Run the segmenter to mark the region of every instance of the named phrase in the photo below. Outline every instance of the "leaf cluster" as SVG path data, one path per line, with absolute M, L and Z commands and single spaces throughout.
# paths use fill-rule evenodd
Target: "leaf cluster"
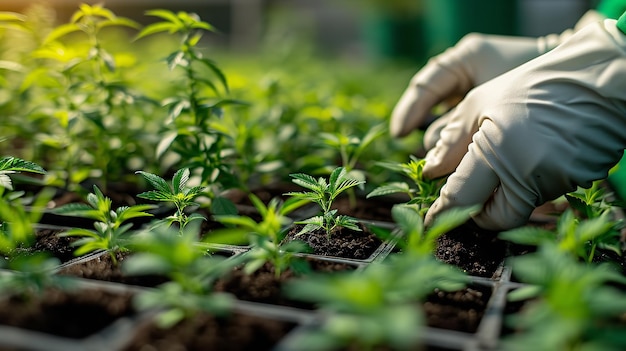
M 626 299 L 619 286 L 623 288 L 626 280 L 621 274 L 608 264 L 592 265 L 585 264 L 560 249 L 553 243 L 543 244 L 535 253 L 510 258 L 510 262 L 518 278 L 527 285 L 509 293 L 509 301 L 527 301 L 523 310 L 513 315 L 505 322 L 518 332 L 504 339 L 503 346 L 508 350 L 536 349 L 551 350 L 619 350 L 626 347 L 626 340 L 623 336 L 626 329 L 616 321 L 626 313 Z
M 307 174 L 301 173 L 291 175 L 293 183 L 310 190 L 302 192 L 291 192 L 284 194 L 295 198 L 312 202 L 320 207 L 322 214 L 295 223 L 300 224 L 304 224 L 304 226 L 298 235 L 315 231 L 319 229 L 323 229 L 329 238 L 335 229 L 344 227 L 353 230 L 360 231 L 357 219 L 344 215 L 337 215 L 337 210 L 332 208 L 333 203 L 336 198 L 346 190 L 365 183 L 365 181 L 351 178 L 344 167 L 338 167 L 331 172 L 328 182 L 324 177 L 315 178 Z
M 383 263 L 373 263 L 361 270 L 328 274 L 314 274 L 286 283 L 285 293 L 292 298 L 316 303 L 320 308 L 330 312 L 319 328 L 310 331 L 296 341 L 307 350 L 318 350 L 335 349 L 349 345 L 357 345 L 359 349 L 371 350 L 384 345 L 390 346 L 393 350 L 410 350 L 418 344 L 424 325 L 424 318 L 420 303 L 430 293 L 437 289 L 452 291 L 462 289 L 467 284 L 467 276 L 451 266 L 430 258 L 408 259 L 406 256 L 400 260 Z
M 423 170 L 425 163 L 425 159 L 420 159 L 410 154 L 410 161 L 406 163 L 380 162 L 379 165 L 409 178 L 412 183 L 396 181 L 387 183 L 380 186 L 371 191 L 367 196 L 368 198 L 393 194 L 406 194 L 409 198 L 408 204 L 414 204 L 419 205 L 420 213 L 423 217 L 432 204 L 437 198 L 441 189 L 445 183 L 445 179 L 428 179 L 424 177 Z
M 277 198 L 272 198 L 266 206 L 256 195 L 250 193 L 250 199 L 261 217 L 260 221 L 255 221 L 252 217 L 241 215 L 218 215 L 213 218 L 221 223 L 234 227 L 213 231 L 217 235 L 223 235 L 230 232 L 229 238 L 238 235 L 248 237 L 251 248 L 245 255 L 246 261 L 244 272 L 249 274 L 259 269 L 267 262 L 271 263 L 274 268 L 274 273 L 277 278 L 287 269 L 291 268 L 296 271 L 306 270 L 306 265 L 303 261 L 295 258 L 294 253 L 302 252 L 306 250 L 305 244 L 298 241 L 282 242 L 285 228 L 292 222 L 287 215 L 308 202 L 294 198 L 290 198 L 284 202 Z
M 205 189 L 203 186 L 186 187 L 190 177 L 190 170 L 186 168 L 177 171 L 173 176 L 170 184 L 163 178 L 155 174 L 143 171 L 137 171 L 136 173 L 142 175 L 144 178 L 154 189 L 136 195 L 140 198 L 149 200 L 169 203 L 175 206 L 176 210 L 174 214 L 153 224 L 158 225 L 165 224 L 169 226 L 175 223 L 179 225 L 179 232 L 182 233 L 189 222 L 200 219 L 204 220 L 205 218 L 199 214 L 187 215 L 185 209 L 191 206 L 198 205 L 195 201 L 198 197 L 202 195 Z
M 550 243 L 554 243 L 558 249 L 582 260 L 590 264 L 596 255 L 597 248 L 613 251 L 619 255 L 622 254 L 620 235 L 620 230 L 623 226 L 622 221 L 612 219 L 610 212 L 604 212 L 600 215 L 589 219 L 577 218 L 572 209 L 568 209 L 560 215 L 555 231 L 531 226 L 526 226 L 499 233 L 501 239 L 524 245 L 541 246 Z
M 144 231 L 133 237 L 131 245 L 134 254 L 125 261 L 122 270 L 129 275 L 137 275 L 154 274 L 168 277 L 170 281 L 162 284 L 157 288 L 138 295 L 136 302 L 141 309 L 160 309 L 156 322 L 164 328 L 170 327 L 184 318 L 191 316 L 200 311 L 207 311 L 214 314 L 224 313 L 230 310 L 233 301 L 232 296 L 212 291 L 213 282 L 242 262 L 242 258 L 227 258 L 209 253 L 203 242 L 198 241 L 199 223 L 195 222 L 186 227 L 181 235 L 177 235 L 173 228 L 163 226 Z
M 112 200 L 104 195 L 100 189 L 94 185 L 92 193 L 88 194 L 86 201 L 88 203 L 71 203 L 58 208 L 53 211 L 58 214 L 81 217 L 94 220 L 94 230 L 82 228 L 73 228 L 60 234 L 62 236 L 70 236 L 81 237 L 71 245 L 78 247 L 75 252 L 76 255 L 83 255 L 98 250 L 105 250 L 109 252 L 114 262 L 116 261 L 115 254 L 126 249 L 128 241 L 128 237 L 133 224 L 125 222 L 135 218 L 153 216 L 147 210 L 154 208 L 154 205 L 142 204 L 130 206 L 122 206 L 112 210 Z

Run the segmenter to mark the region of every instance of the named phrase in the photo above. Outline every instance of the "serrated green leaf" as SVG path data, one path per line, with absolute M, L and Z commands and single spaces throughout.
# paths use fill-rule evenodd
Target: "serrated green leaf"
M 164 194 L 172 195 L 172 190 L 166 181 L 158 175 L 142 171 L 137 171 L 136 174 L 142 175 L 151 186 L 156 189 L 156 191 L 160 192 Z
M 408 193 L 411 191 L 409 186 L 407 183 L 399 182 L 392 182 L 394 183 L 389 183 L 378 187 L 373 190 L 368 194 L 367 194 L 366 198 L 369 198 L 377 196 L 383 196 L 391 194 L 400 193 Z
M 190 171 L 188 168 L 184 168 L 177 171 L 176 171 L 172 179 L 172 183 L 173 193 L 176 194 L 183 192 L 183 190 L 190 178 Z
M 307 174 L 299 173 L 297 174 L 291 174 L 289 175 L 293 178 L 292 182 L 298 185 L 311 190 L 318 190 L 322 188 L 318 182 L 318 180 Z
M 33 162 L 28 161 L 15 157 L 4 157 L 0 159 L 0 172 L 5 171 L 25 172 L 29 172 L 41 174 L 45 174 L 46 172 L 42 167 L 37 164 Z
M 154 190 L 150 190 L 152 191 L 147 191 L 137 195 L 137 197 L 149 200 L 156 201 L 166 201 L 164 202 L 172 201 L 175 197 L 171 194 L 165 194 L 162 192 Z

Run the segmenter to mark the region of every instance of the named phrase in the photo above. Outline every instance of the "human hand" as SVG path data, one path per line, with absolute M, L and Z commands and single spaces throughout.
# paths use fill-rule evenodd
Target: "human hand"
M 482 210 L 473 216 L 474 221 L 484 229 L 505 230 L 525 224 L 534 208 L 573 190 L 578 186 L 589 187 L 594 180 L 606 178 L 608 171 L 620 158 L 626 145 L 626 36 L 617 29 L 615 20 L 607 20 L 588 25 L 574 34 L 555 49 L 483 84 L 470 91 L 460 103 L 443 117 L 448 122 L 441 130 L 436 146 L 426 154 L 424 176 L 434 178 L 451 174 L 438 199 L 431 207 L 426 216 L 426 223 L 430 223 L 441 212 L 452 207 L 482 204 Z
M 422 127 L 429 122 L 430 112 L 434 106 L 449 101 L 453 103 L 464 95 L 471 89 L 552 49 L 575 31 L 589 23 L 603 19 L 599 13 L 590 10 L 580 19 L 573 30 L 567 30 L 560 34 L 536 38 L 489 35 L 473 33 L 467 35 L 463 38 L 453 47 L 434 57 L 418 72 L 414 76 L 393 110 L 390 122 L 390 132 L 393 137 L 404 137 L 416 128 Z

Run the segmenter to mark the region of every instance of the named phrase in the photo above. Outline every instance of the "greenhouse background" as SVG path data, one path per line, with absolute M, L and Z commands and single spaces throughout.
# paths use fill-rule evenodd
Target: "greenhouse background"
M 536 36 L 559 32 L 573 25 L 580 16 L 594 4 L 592 0 L 406 0 L 140 0 L 110 0 L 102 3 L 118 15 L 128 17 L 144 23 L 148 20 L 143 14 L 146 9 L 161 8 L 199 13 L 202 19 L 213 24 L 221 33 L 212 39 L 229 48 L 250 51 L 257 50 L 263 38 L 275 26 L 282 25 L 314 45 L 323 53 L 355 59 L 370 58 L 407 57 L 422 61 L 455 43 L 463 34 L 474 31 L 486 33 Z M 35 0 L 3 0 L 0 5 L 0 11 L 20 11 L 34 3 L 48 4 L 55 8 L 60 21 L 67 20 L 81 2 L 96 3 L 100 1 L 58 0 L 39 1 Z

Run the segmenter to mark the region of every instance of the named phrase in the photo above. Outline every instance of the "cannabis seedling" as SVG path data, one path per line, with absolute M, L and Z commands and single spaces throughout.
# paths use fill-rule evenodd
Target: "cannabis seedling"
M 305 350 L 316 350 L 339 349 L 343 346 L 354 345 L 360 350 L 374 350 L 384 345 L 394 350 L 404 350 L 413 349 L 419 342 L 424 325 L 424 316 L 419 303 L 437 288 L 447 291 L 461 290 L 467 284 L 467 276 L 453 267 L 433 260 L 404 260 L 402 265 L 377 262 L 369 265 L 364 270 L 309 275 L 286 283 L 284 292 L 291 298 L 315 303 L 322 309 L 330 312 L 319 329 L 312 330 L 296 340 Z
M 194 200 L 202 195 L 205 188 L 201 186 L 186 187 L 190 177 L 190 170 L 186 168 L 177 171 L 172 178 L 171 185 L 164 179 L 157 175 L 139 170 L 135 173 L 142 175 L 145 179 L 154 189 L 137 195 L 139 198 L 170 203 L 174 205 L 176 209 L 174 214 L 154 224 L 166 224 L 170 226 L 176 222 L 179 227 L 179 232 L 181 235 L 188 223 L 194 220 L 205 220 L 203 216 L 197 213 L 190 215 L 186 214 L 185 209 L 190 206 L 198 205 Z
M 295 198 L 314 202 L 320 207 L 322 214 L 295 223 L 304 225 L 297 235 L 312 232 L 319 229 L 324 229 L 328 239 L 336 229 L 343 227 L 353 230 L 360 231 L 357 220 L 352 217 L 344 215 L 337 215 L 337 210 L 332 208 L 333 202 L 342 192 L 366 182 L 349 177 L 348 173 L 344 167 L 339 167 L 331 172 L 328 182 L 323 176 L 316 179 L 310 175 L 301 173 L 295 174 L 290 174 L 294 183 L 310 190 L 303 192 L 291 192 L 284 194 Z
M 231 295 L 213 292 L 212 288 L 214 281 L 241 263 L 241 258 L 226 258 L 210 254 L 198 240 L 199 222 L 194 222 L 184 228 L 183 232 L 177 235 L 174 228 L 161 226 L 141 232 L 134 236 L 130 245 L 134 254 L 126 260 L 122 266 L 123 272 L 128 275 L 143 274 L 155 274 L 168 277 L 170 281 L 160 285 L 155 289 L 139 294 L 136 301 L 140 309 L 160 309 L 157 321 L 162 328 L 170 327 L 183 319 L 201 311 L 206 311 L 216 314 L 227 312 L 233 303 Z
M 5 274 L 0 274 L 0 292 L 19 295 L 27 297 L 41 293 L 48 287 L 57 287 L 61 288 L 69 287 L 66 277 L 49 273 L 60 264 L 59 260 L 47 252 L 32 252 L 31 247 L 35 239 L 35 227 L 41 218 L 46 204 L 50 201 L 54 192 L 52 189 L 45 189 L 36 196 L 36 199 L 28 211 L 20 201 L 14 201 L 8 197 L 0 196 L 0 254 L 4 257 L 0 262 L 0 267 L 8 269 L 12 272 Z
M 9 175 L 20 172 L 26 172 L 38 174 L 46 174 L 45 170 L 35 163 L 15 157 L 4 157 L 0 159 L 0 253 L 6 256 L 11 256 L 11 252 L 21 246 L 29 247 L 34 239 L 35 225 L 40 220 L 47 202 L 52 196 L 52 190 L 48 190 L 44 189 L 37 197 L 34 203 L 31 211 L 27 211 L 20 200 L 26 192 L 20 191 L 14 191 L 13 182 Z
M 14 173 L 25 172 L 37 174 L 46 174 L 46 171 L 42 167 L 37 164 L 33 162 L 28 161 L 15 157 L 9 156 L 0 158 L 0 188 L 11 190 L 13 190 L 13 184 L 12 180 L 9 175 Z
M 584 218 L 590 219 L 602 216 L 606 212 L 611 211 L 615 206 L 622 205 L 625 205 L 609 199 L 614 194 L 608 192 L 606 188 L 602 186 L 602 180 L 593 182 L 591 187 L 586 189 L 584 188 L 578 187 L 576 191 L 566 194 L 565 197 L 569 205 L 574 209 Z
M 376 188 L 367 195 L 367 198 L 392 194 L 406 194 L 409 198 L 408 204 L 415 204 L 419 206 L 419 210 L 422 217 L 426 213 L 432 204 L 437 198 L 442 187 L 446 179 L 428 179 L 423 176 L 423 169 L 426 161 L 410 154 L 410 161 L 406 163 L 400 163 L 380 162 L 379 165 L 408 177 L 412 181 L 412 185 L 407 182 L 391 182 Z
M 516 332 L 504 338 L 502 345 L 505 350 L 623 350 L 626 346 L 626 340 L 623 336 L 626 329 L 620 321 L 626 311 L 626 299 L 622 290 L 626 280 L 622 274 L 609 264 L 589 265 L 579 261 L 567 253 L 562 251 L 553 243 L 547 243 L 538 248 L 537 252 L 511 258 L 509 261 L 516 276 L 526 285 L 510 292 L 508 296 L 510 301 L 525 301 L 525 307 L 519 312 L 509 317 L 506 321 Z
M 588 263 L 592 262 L 596 254 L 597 248 L 607 249 L 621 255 L 620 227 L 624 224 L 620 221 L 611 219 L 611 213 L 605 212 L 598 216 L 590 219 L 580 219 L 576 217 L 572 209 L 568 209 L 559 217 L 556 229 L 553 231 L 537 227 L 526 226 L 499 233 L 501 239 L 524 245 L 540 246 L 549 243 L 555 243 L 559 249 Z
M 396 246 L 401 250 L 404 255 L 423 256 L 431 256 L 435 249 L 437 238 L 464 223 L 470 218 L 471 213 L 479 208 L 474 206 L 465 208 L 455 208 L 445 211 L 436 218 L 431 226 L 425 227 L 422 215 L 420 213 L 420 208 L 416 205 L 399 204 L 392 207 L 392 218 L 397 225 L 402 237 L 396 242 Z
M 274 268 L 275 275 L 278 279 L 282 272 L 289 268 L 298 271 L 305 269 L 306 263 L 296 258 L 293 253 L 305 251 L 305 244 L 296 240 L 281 244 L 286 226 L 291 222 L 287 215 L 307 202 L 302 200 L 291 198 L 283 202 L 277 198 L 273 198 L 266 206 L 256 195 L 251 194 L 250 199 L 262 218 L 260 223 L 248 216 L 238 215 L 226 215 L 214 216 L 215 220 L 227 225 L 233 226 L 235 228 L 215 230 L 216 234 L 229 232 L 238 233 L 249 238 L 251 249 L 245 254 L 246 258 L 245 273 L 249 274 L 257 270 L 267 262 L 271 263 Z
M 134 218 L 153 216 L 146 211 L 155 207 L 147 204 L 128 206 L 122 206 L 114 210 L 112 208 L 112 200 L 104 195 L 100 189 L 94 185 L 93 189 L 93 193 L 88 194 L 86 204 L 80 203 L 71 203 L 60 207 L 54 210 L 55 213 L 63 215 L 71 215 L 95 220 L 94 225 L 95 230 L 91 230 L 82 228 L 74 228 L 60 234 L 62 236 L 73 236 L 82 238 L 71 244 L 78 247 L 74 254 L 78 255 L 83 255 L 98 250 L 105 250 L 109 253 L 114 262 L 116 262 L 116 253 L 127 249 L 128 239 L 133 223 L 124 223 Z

